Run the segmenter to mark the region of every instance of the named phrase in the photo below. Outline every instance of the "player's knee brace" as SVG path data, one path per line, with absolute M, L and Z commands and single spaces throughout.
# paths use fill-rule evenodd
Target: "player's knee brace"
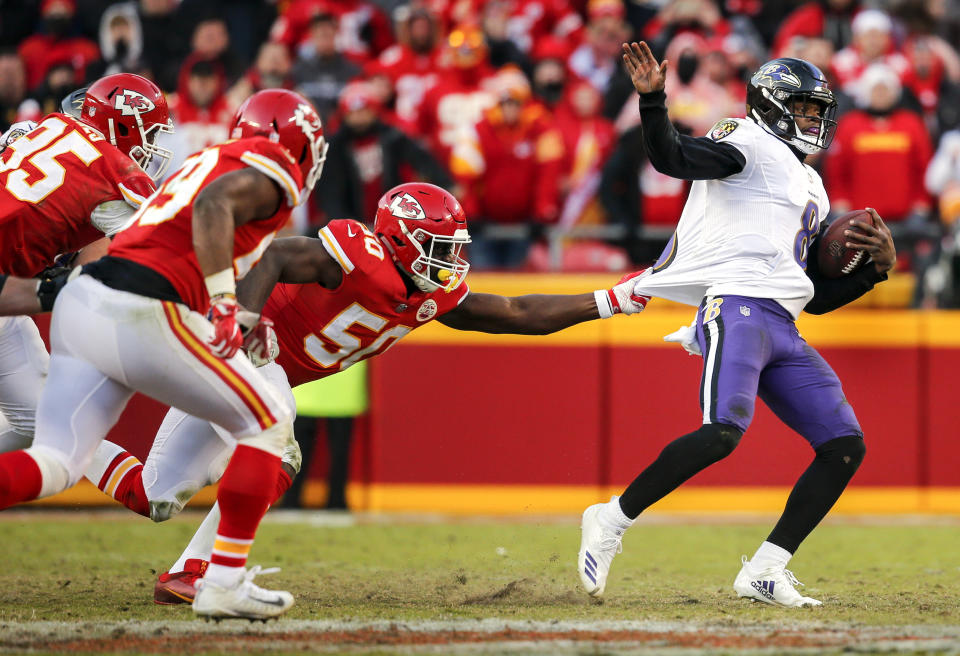
M 65 490 L 78 482 L 83 474 L 82 468 L 72 467 L 68 459 L 58 451 L 42 446 L 32 446 L 24 451 L 36 462 L 41 473 L 42 481 L 41 491 L 37 498 L 47 497 Z
M 696 432 L 698 439 L 699 446 L 716 461 L 724 458 L 732 453 L 738 445 L 743 433 L 739 428 L 726 424 L 704 424 Z
M 287 419 L 278 422 L 266 430 L 258 434 L 240 439 L 238 439 L 238 444 L 253 447 L 279 457 L 283 456 L 285 450 L 293 439 L 292 419 Z
M 821 445 L 815 449 L 817 459 L 848 467 L 852 469 L 851 473 L 856 471 L 865 457 L 866 449 L 864 438 L 858 436 L 847 436 L 833 439 Z

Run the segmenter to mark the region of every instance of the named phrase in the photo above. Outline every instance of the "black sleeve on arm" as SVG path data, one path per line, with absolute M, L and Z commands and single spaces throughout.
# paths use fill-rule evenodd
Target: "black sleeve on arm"
M 720 179 L 741 172 L 747 163 L 744 156 L 733 144 L 716 142 L 706 137 L 692 137 L 680 134 L 669 120 L 665 104 L 665 93 L 663 91 L 641 95 L 639 104 L 643 130 L 643 144 L 647 155 L 656 170 L 672 177 L 689 180 Z
M 806 273 L 814 285 L 814 296 L 805 306 L 804 311 L 811 314 L 820 315 L 830 312 L 859 298 L 874 287 L 877 283 L 887 280 L 887 273 L 878 273 L 875 266 L 869 263 L 852 273 L 835 279 L 825 278 L 819 270 L 817 255 L 820 237 L 826 230 L 825 223 L 817 238 L 812 243 L 808 257 Z

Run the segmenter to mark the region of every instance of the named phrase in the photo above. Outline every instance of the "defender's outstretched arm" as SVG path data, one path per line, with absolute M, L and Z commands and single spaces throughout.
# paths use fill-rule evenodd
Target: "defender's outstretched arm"
M 641 312 L 650 300 L 650 296 L 639 296 L 634 292 L 635 279 L 645 274 L 647 269 L 625 275 L 612 288 L 578 295 L 527 295 L 516 297 L 469 293 L 459 306 L 437 319 L 443 324 L 459 330 L 470 330 L 489 333 L 540 335 L 550 334 L 576 324 L 600 318 L 608 318 L 616 314 L 633 314 Z

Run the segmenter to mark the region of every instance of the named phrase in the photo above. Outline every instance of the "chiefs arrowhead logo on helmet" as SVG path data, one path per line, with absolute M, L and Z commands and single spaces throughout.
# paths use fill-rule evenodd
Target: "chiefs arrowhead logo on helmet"
M 132 90 L 126 89 L 121 93 L 116 95 L 114 99 L 114 105 L 115 109 L 120 110 L 122 115 L 127 116 L 132 116 L 136 112 L 142 114 L 153 110 L 155 107 L 154 103 L 142 94 Z
M 303 131 L 306 136 L 314 139 L 316 134 L 322 134 L 322 127 L 320 119 L 309 105 L 301 102 L 294 111 L 294 121 Z
M 404 193 L 395 197 L 390 206 L 391 213 L 397 218 L 406 219 L 425 219 L 426 215 L 420 203 L 408 193 Z

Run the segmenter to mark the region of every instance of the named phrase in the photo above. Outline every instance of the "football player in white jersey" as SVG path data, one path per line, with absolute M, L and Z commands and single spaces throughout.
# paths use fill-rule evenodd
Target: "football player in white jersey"
M 658 63 L 645 43 L 624 44 L 624 62 L 640 98 L 644 148 L 654 168 L 668 175 L 694 181 L 676 231 L 656 266 L 637 278 L 635 291 L 700 307 L 684 347 L 703 354 L 704 365 L 700 388 L 702 426 L 670 443 L 620 496 L 584 510 L 578 566 L 581 582 L 589 595 L 602 595 L 613 557 L 619 552 L 623 533 L 641 512 L 703 469 L 732 453 L 752 419 L 757 396 L 813 446 L 815 457 L 790 494 L 780 520 L 749 562 L 745 557 L 733 586 L 737 596 L 788 607 L 821 605 L 819 600 L 801 595 L 794 587 L 798 582 L 786 566 L 794 552 L 835 503 L 866 454 L 862 431 L 833 370 L 798 334 L 794 322 L 802 309 L 819 315 L 854 300 L 881 281 L 896 260 L 890 232 L 874 210 L 870 210 L 877 227 L 855 220 L 847 232 L 848 246 L 865 250 L 873 261 L 853 274 L 835 280 L 820 277 L 812 251 L 830 206 L 819 175 L 803 159 L 830 146 L 835 126 L 836 101 L 821 70 L 804 60 L 779 58 L 762 65 L 748 83 L 747 119 L 723 119 L 703 138 L 680 136 L 666 117 L 664 82 L 668 62 Z

